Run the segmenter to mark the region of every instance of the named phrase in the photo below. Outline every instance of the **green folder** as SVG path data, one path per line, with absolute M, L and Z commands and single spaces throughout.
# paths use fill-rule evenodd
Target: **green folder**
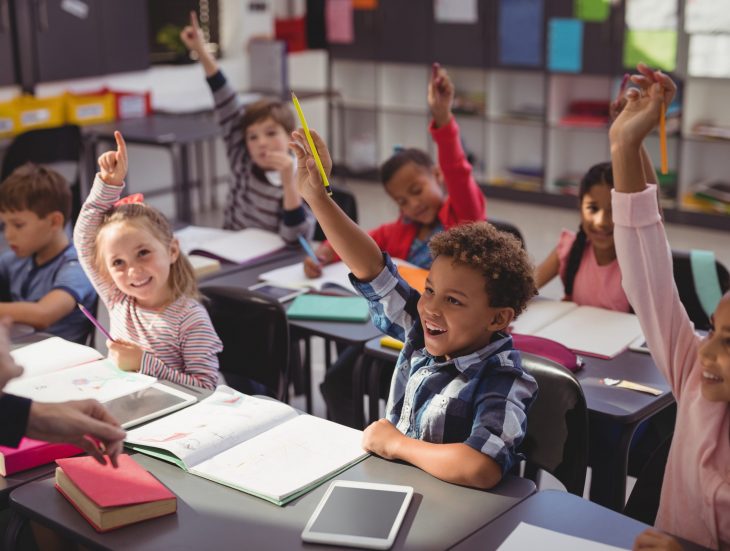
M 305 294 L 296 297 L 287 311 L 288 318 L 324 321 L 363 322 L 369 318 L 368 304 L 363 297 L 351 297 Z

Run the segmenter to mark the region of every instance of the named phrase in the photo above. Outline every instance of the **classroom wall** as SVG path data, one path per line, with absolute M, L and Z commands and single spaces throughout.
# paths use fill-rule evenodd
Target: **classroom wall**
M 38 97 L 54 95 L 67 91 L 84 92 L 98 89 L 104 86 L 116 89 L 135 91 L 151 90 L 154 109 L 185 111 L 213 109 L 212 97 L 199 64 L 184 65 L 156 65 L 144 71 L 105 75 L 97 77 L 45 83 L 38 85 L 35 92 Z M 219 62 L 229 81 L 239 90 L 247 89 L 249 67 L 244 45 L 254 36 L 271 36 L 273 32 L 272 0 L 266 0 L 269 7 L 266 11 L 248 11 L 248 3 L 237 0 L 219 0 L 221 15 L 221 50 L 223 54 Z M 130 146 L 130 190 L 136 192 L 171 187 L 173 179 L 170 158 L 165 150 L 146 147 Z M 326 87 L 327 54 L 323 51 L 310 51 L 291 55 L 289 61 L 291 88 L 322 89 Z M 327 104 L 323 100 L 310 100 L 304 105 L 309 123 L 314 128 L 325 129 L 327 124 Z M 172 195 L 150 198 L 149 202 L 159 208 L 167 215 L 174 215 Z M 217 150 L 217 176 L 225 176 L 229 171 L 222 144 L 219 139 Z M 19 94 L 19 87 L 0 87 L 0 101 L 9 99 Z M 221 181 L 217 188 L 220 205 L 225 197 L 226 181 Z M 197 209 L 197 194 L 195 194 L 195 206 Z

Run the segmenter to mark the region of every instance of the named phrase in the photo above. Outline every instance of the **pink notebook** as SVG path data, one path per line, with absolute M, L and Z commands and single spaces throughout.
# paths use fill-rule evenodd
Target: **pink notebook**
M 50 443 L 31 439 L 23 438 L 17 448 L 0 446 L 0 476 L 6 476 L 42 465 L 51 463 L 57 459 L 69 457 L 80 454 L 84 451 L 76 446 L 60 443 Z

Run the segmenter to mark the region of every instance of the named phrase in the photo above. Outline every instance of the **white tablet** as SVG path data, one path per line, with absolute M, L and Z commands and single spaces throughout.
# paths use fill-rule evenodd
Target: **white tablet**
M 413 488 L 408 486 L 337 480 L 332 482 L 308 522 L 302 534 L 303 542 L 334 544 L 375 549 L 389 549 L 393 544 L 404 517 L 413 494 Z
M 108 411 L 119 421 L 123 428 L 129 428 L 173 412 L 193 404 L 197 401 L 197 397 L 163 384 L 156 383 L 151 386 L 134 393 L 114 399 L 104 404 Z

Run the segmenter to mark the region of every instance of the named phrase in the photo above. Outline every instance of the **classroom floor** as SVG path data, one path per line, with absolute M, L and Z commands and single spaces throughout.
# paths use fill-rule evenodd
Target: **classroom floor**
M 520 229 L 525 239 L 528 253 L 537 264 L 550 253 L 555 246 L 561 229 L 577 229 L 579 218 L 578 210 L 561 209 L 487 198 L 487 213 L 489 217 L 513 223 Z M 344 184 L 356 197 L 359 208 L 359 222 L 364 228 L 369 229 L 397 217 L 397 206 L 386 196 L 381 185 L 375 182 L 350 180 Z M 725 266 L 730 267 L 730 241 L 726 232 L 679 225 L 667 225 L 667 231 L 671 246 L 676 249 L 711 249 Z M 316 387 L 324 378 L 324 351 L 322 343 L 316 343 L 313 348 L 312 380 L 314 389 L 314 414 L 323 417 L 327 414 L 325 405 Z M 222 210 L 196 212 L 196 223 L 201 225 L 220 226 L 222 222 Z M 557 278 L 541 291 L 544 296 L 557 299 L 562 298 L 562 286 Z M 541 479 L 540 489 L 562 488 L 561 484 L 547 474 Z M 291 405 L 304 408 L 304 397 L 294 397 Z M 633 486 L 634 480 L 629 476 L 627 496 Z M 591 481 L 588 477 L 586 489 Z

